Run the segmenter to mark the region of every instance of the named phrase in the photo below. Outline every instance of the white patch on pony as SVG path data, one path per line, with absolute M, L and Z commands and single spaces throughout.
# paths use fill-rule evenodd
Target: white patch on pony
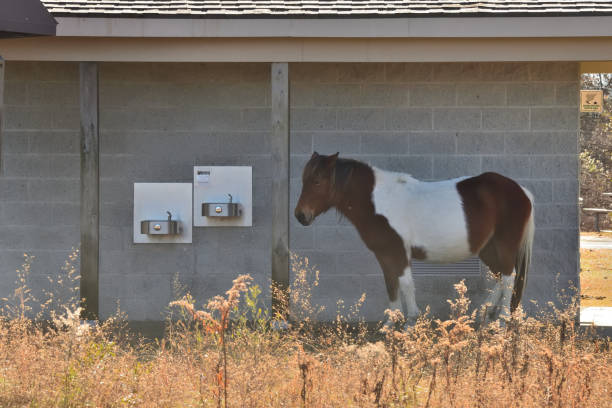
M 401 301 L 401 295 L 400 297 L 398 293 L 398 296 L 396 300 L 394 301 L 390 301 L 389 304 L 389 309 L 392 311 L 398 310 L 403 313 Z
M 501 279 L 501 284 L 502 294 L 501 299 L 499 303 L 500 307 L 500 316 L 510 317 L 511 299 L 514 286 L 516 272 L 512 271 L 514 272 L 510 275 L 503 275 Z
M 484 303 L 485 309 L 484 311 L 485 315 L 485 323 L 488 323 L 489 321 L 497 319 L 497 311 L 502 295 L 502 284 L 500 279 L 496 279 L 496 282 L 490 294 L 487 298 Z
M 404 275 L 400 276 L 399 281 L 400 292 L 403 296 L 406 307 L 406 317 L 412 319 L 417 318 L 420 313 L 420 311 L 416 303 L 415 294 L 415 287 L 411 272 L 411 268 L 407 267 L 404 271 Z
M 390 225 L 401 237 L 409 254 L 411 246 L 416 246 L 424 250 L 426 254 L 426 261 L 447 263 L 463 260 L 472 254 L 469 247 L 467 226 L 461 198 L 456 187 L 457 183 L 467 177 L 437 182 L 423 182 L 415 179 L 406 174 L 386 171 L 373 167 L 375 179 L 375 184 L 372 196 L 376 213 L 386 217 Z

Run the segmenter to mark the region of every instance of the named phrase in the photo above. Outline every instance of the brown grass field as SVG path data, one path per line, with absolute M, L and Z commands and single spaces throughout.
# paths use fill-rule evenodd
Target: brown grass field
M 600 249 L 580 249 L 581 261 L 580 283 L 581 289 L 581 307 L 596 306 L 612 306 L 612 250 Z M 596 234 L 598 233 L 583 233 L 580 235 L 605 236 L 612 237 L 612 233 Z
M 538 319 L 528 318 L 518 312 L 502 326 L 497 322 L 481 328 L 479 314 L 470 311 L 464 284 L 456 285 L 457 297 L 451 301 L 452 318 L 443 322 L 422 316 L 412 328 L 395 330 L 390 327 L 374 333 L 363 324 L 349 325 L 347 321 L 360 305 L 351 307 L 330 326 L 314 325 L 312 319 L 320 308 L 311 303 L 309 288 L 317 283 L 317 275 L 304 259 L 294 259 L 295 280 L 289 293 L 293 314 L 300 322 L 281 332 L 270 329 L 267 309 L 262 306 L 260 288 L 251 285 L 249 276 L 238 277 L 231 289 L 202 306 L 188 295 L 178 297 L 169 307 L 166 335 L 154 343 L 131 337 L 124 327 L 122 314 L 95 327 L 82 323 L 74 295 L 60 302 L 56 296 L 40 305 L 51 318 L 51 325 L 43 325 L 26 317 L 26 312 L 35 305 L 23 278 L 29 269 L 26 258 L 14 295 L 8 299 L 0 320 L 0 407 L 538 407 L 611 407 L 612 357 L 609 340 L 576 331 L 574 307 Z M 64 284 L 74 278 L 74 269 L 68 266 L 61 280 Z M 400 322 L 401 316 L 390 313 L 390 320 Z

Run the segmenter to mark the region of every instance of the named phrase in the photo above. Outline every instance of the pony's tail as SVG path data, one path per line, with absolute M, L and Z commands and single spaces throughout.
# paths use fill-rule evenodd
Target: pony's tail
M 534 236 L 535 227 L 534 222 L 534 199 L 532 193 L 523 188 L 531 203 L 531 211 L 523 236 L 520 248 L 516 258 L 515 265 L 516 276 L 515 277 L 514 288 L 511 300 L 511 312 L 514 312 L 520 303 L 527 280 L 527 274 L 531 263 L 532 247 Z

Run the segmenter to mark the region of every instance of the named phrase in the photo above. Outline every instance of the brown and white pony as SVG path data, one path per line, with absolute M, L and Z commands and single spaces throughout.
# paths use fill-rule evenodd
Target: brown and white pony
M 490 172 L 475 176 L 435 182 L 422 182 L 402 173 L 386 171 L 355 160 L 338 158 L 338 153 L 328 156 L 314 152 L 303 171 L 303 188 L 294 214 L 302 225 L 310 225 L 318 215 L 334 207 L 356 227 L 362 240 L 375 255 L 383 271 L 391 308 L 402 310 L 409 319 L 417 318 L 419 311 L 415 299 L 415 289 L 411 272 L 411 259 L 440 263 L 456 262 L 477 254 L 496 276 L 498 283 L 486 302 L 492 307 L 490 317 L 496 318 L 495 313 L 507 316 L 517 308 L 522 296 L 530 263 L 534 230 L 533 198 L 530 192 L 509 178 Z M 402 309 L 402 294 L 406 309 Z

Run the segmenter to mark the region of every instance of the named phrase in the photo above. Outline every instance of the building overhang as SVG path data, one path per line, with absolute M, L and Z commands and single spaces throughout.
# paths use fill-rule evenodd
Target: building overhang
M 82 37 L 142 37 L 165 38 L 171 37 L 194 38 L 244 38 L 386 38 L 474 38 L 585 37 L 611 36 L 612 16 L 582 16 L 560 17 L 444 17 L 412 18 L 212 18 L 115 18 L 93 17 L 58 17 L 57 36 Z
M 0 38 L 8 38 L 30 36 L 52 36 L 56 34 L 56 21 L 42 4 L 37 0 L 2 0 L 0 3 Z

